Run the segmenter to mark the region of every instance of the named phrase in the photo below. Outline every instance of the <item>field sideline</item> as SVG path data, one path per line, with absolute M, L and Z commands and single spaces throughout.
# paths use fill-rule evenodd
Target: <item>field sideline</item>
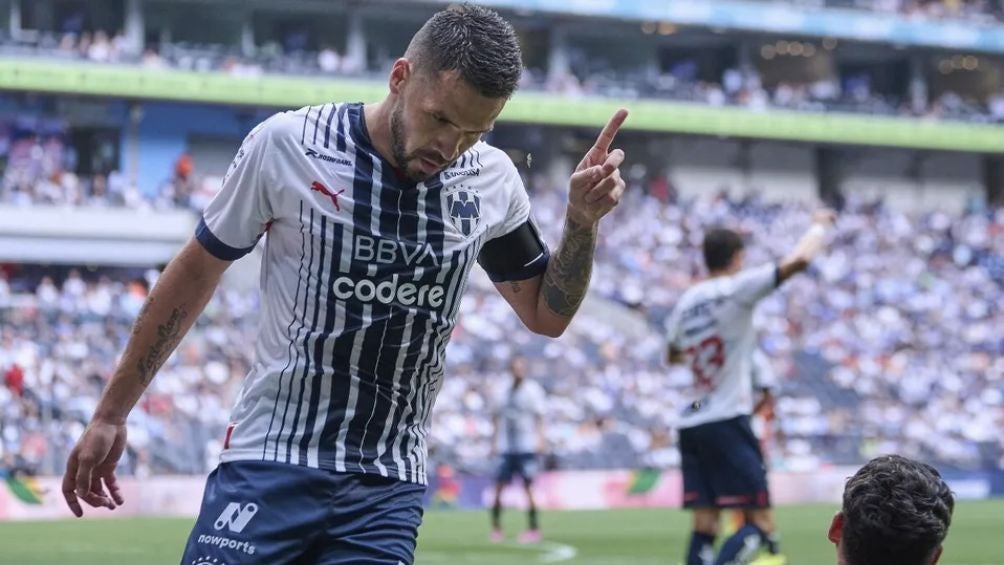
M 536 563 L 562 563 L 592 565 L 674 565 L 680 561 L 688 531 L 688 516 L 679 510 L 650 509 L 591 512 L 542 513 L 546 542 L 538 546 L 520 546 L 514 543 L 495 545 L 487 544 L 487 517 L 485 513 L 429 511 L 421 533 L 417 565 L 528 565 Z M 185 519 L 141 519 L 133 520 L 79 520 L 75 521 L 0 523 L 0 562 L 14 565 L 177 565 L 181 548 L 192 522 Z M 999 550 L 1004 524 L 1004 500 L 959 503 L 941 565 L 1001 565 L 1004 561 Z M 780 508 L 778 515 L 784 551 L 792 565 L 822 565 L 834 562 L 834 551 L 825 538 L 825 531 L 836 506 L 818 505 Z M 511 538 L 523 525 L 523 516 L 510 511 L 505 519 Z

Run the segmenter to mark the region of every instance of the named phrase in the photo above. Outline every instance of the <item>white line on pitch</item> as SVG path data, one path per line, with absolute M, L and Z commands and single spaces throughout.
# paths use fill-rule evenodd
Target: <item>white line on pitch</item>
M 551 542 L 542 542 L 539 546 L 548 548 L 547 553 L 539 557 L 539 561 L 543 563 L 556 563 L 573 559 L 578 553 L 576 548 L 569 545 Z

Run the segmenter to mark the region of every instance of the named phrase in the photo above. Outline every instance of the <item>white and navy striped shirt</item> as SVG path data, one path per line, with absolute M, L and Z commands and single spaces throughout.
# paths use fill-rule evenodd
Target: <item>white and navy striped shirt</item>
M 217 196 L 206 208 L 196 237 L 213 255 L 232 261 L 251 250 L 263 233 L 266 237 L 261 280 L 263 310 L 253 366 L 236 401 L 221 461 L 252 460 L 278 461 L 341 472 L 370 473 L 425 484 L 429 418 L 444 374 L 444 356 L 469 272 L 486 242 L 507 234 L 529 221 L 529 200 L 515 166 L 502 151 L 480 142 L 433 179 L 417 184 L 402 178 L 376 151 L 369 140 L 362 104 L 328 104 L 277 114 L 256 127 L 244 141 Z M 544 271 L 547 259 L 546 253 L 520 274 L 526 279 Z

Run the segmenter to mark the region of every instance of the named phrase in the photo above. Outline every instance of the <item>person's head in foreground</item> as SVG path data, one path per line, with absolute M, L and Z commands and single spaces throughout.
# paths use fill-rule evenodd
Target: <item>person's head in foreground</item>
M 504 105 L 517 88 L 522 70 L 521 52 L 513 27 L 496 12 L 479 6 L 463 4 L 437 13 L 416 33 L 403 56 L 394 63 L 389 79 L 390 93 L 386 101 L 388 123 L 374 124 L 377 128 L 389 128 L 391 144 L 389 149 L 395 165 L 406 176 L 415 181 L 429 179 L 474 145 L 493 125 Z
M 942 544 L 948 533 L 954 506 L 953 495 L 937 470 L 929 465 L 895 455 L 888 455 L 873 459 L 863 467 L 848 481 L 844 492 L 842 509 L 833 519 L 828 534 L 829 540 L 837 545 L 838 565 L 935 565 L 942 554 Z

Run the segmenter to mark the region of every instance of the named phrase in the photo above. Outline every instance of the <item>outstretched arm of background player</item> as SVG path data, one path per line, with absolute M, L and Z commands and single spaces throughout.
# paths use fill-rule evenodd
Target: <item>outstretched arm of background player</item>
M 828 229 L 834 224 L 836 216 L 833 211 L 826 209 L 814 213 L 812 225 L 802 237 L 791 252 L 778 265 L 778 285 L 798 273 L 805 270 L 822 249 Z
M 563 235 L 558 250 L 551 256 L 544 274 L 528 280 L 497 283 L 496 287 L 531 331 L 552 337 L 562 336 L 583 301 L 590 281 L 599 221 L 618 204 L 625 187 L 619 168 L 624 159 L 624 152 L 618 149 L 610 151 L 610 145 L 629 113 L 622 109 L 617 111 L 599 135 L 595 143 L 576 168 L 569 181 L 569 198 Z
M 152 290 L 134 325 L 126 348 L 112 377 L 99 402 L 91 421 L 69 456 L 62 486 L 63 495 L 71 511 L 78 517 L 84 515 L 80 500 L 91 506 L 113 509 L 124 502 L 116 481 L 115 468 L 126 446 L 126 418 L 166 359 L 170 356 L 208 302 L 229 262 L 215 257 L 193 238 L 169 264 Z

